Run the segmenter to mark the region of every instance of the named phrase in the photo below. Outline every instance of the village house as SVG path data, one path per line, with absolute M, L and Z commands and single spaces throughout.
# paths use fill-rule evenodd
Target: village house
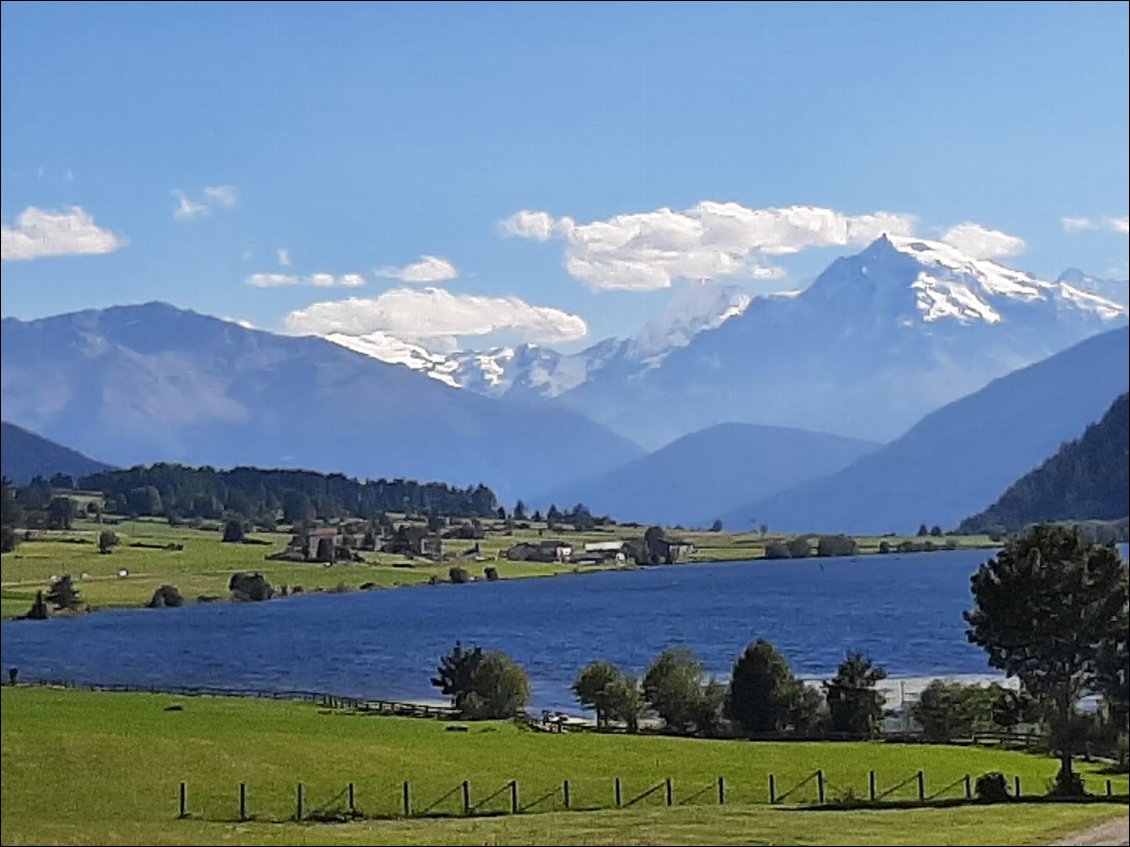
M 573 554 L 573 546 L 567 542 L 559 540 L 547 540 L 532 542 L 521 542 L 508 549 L 505 553 L 506 558 L 513 561 L 530 561 L 547 563 L 558 562 L 569 562 Z
M 440 537 L 421 526 L 409 525 L 401 525 L 396 531 L 392 538 L 381 545 L 381 552 L 405 555 L 418 555 L 440 560 L 443 555 L 443 542 Z

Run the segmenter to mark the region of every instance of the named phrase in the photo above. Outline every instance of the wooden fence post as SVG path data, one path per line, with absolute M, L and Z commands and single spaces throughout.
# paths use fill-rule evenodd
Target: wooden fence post
M 1014 776 L 1015 797 L 1018 799 L 1021 797 L 1021 779 L 1019 775 Z
M 187 794 L 187 783 L 182 781 L 179 786 L 179 809 L 178 818 L 183 819 L 188 817 Z
M 1112 780 L 1108 778 L 1106 781 L 1106 796 L 1110 797 L 1113 793 L 1112 788 Z
M 823 805 L 825 802 L 825 781 L 823 769 L 819 769 L 816 773 L 817 777 L 818 799 L 819 804 Z
M 355 784 L 351 782 L 347 785 L 348 801 L 348 809 L 350 816 L 354 815 L 356 811 L 355 792 Z
M 299 822 L 303 819 L 304 811 L 304 787 L 302 783 L 297 783 L 297 793 L 296 818 Z
M 511 814 L 518 814 L 519 810 L 519 785 L 517 779 L 511 781 L 510 787 L 511 791 Z
M 562 784 L 563 800 L 564 808 L 567 810 L 571 808 L 571 796 L 569 780 L 565 779 Z
M 621 778 L 616 776 L 614 783 L 615 805 L 619 809 L 622 805 L 622 791 Z
M 673 795 L 673 783 L 671 778 L 667 776 L 665 783 L 666 805 L 669 807 L 673 805 L 674 796 Z
M 470 814 L 471 808 L 471 792 L 469 779 L 462 782 L 463 812 L 465 815 Z
M 725 805 L 725 778 L 722 776 L 718 776 L 718 795 L 719 805 Z
M 248 819 L 247 810 L 247 802 L 246 783 L 242 782 L 239 785 L 239 821 L 245 821 Z
M 876 771 L 872 769 L 869 772 L 869 798 L 871 802 L 876 802 L 877 788 Z
M 409 781 L 404 781 L 402 788 L 403 809 L 405 817 L 411 817 L 411 790 Z
M 768 777 L 769 795 L 769 802 L 771 806 L 776 803 L 776 792 L 775 775 L 771 772 Z
M 972 783 L 971 776 L 967 773 L 964 777 L 964 783 L 965 797 L 967 800 L 972 798 Z

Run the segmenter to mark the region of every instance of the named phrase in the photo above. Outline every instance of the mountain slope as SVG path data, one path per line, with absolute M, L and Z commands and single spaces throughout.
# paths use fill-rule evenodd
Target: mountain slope
M 1099 422 L 1090 425 L 1078 439 L 1065 443 L 1042 465 L 1019 479 L 988 509 L 963 521 L 959 529 L 964 532 L 982 532 L 991 527 L 1002 526 L 1008 531 L 1016 531 L 1034 522 L 1093 519 L 1106 520 L 1126 517 L 1130 511 L 1130 447 L 1130 395 L 1122 394 L 1114 402 Z
M 902 437 L 831 476 L 805 484 L 731 512 L 728 521 L 755 517 L 776 530 L 870 533 L 913 531 L 921 522 L 949 527 L 990 504 L 1007 486 L 1104 413 L 1112 397 L 1127 390 L 1130 379 L 1130 332 L 1124 327 L 1092 338 L 1041 362 L 996 380 L 977 392 L 928 415 Z
M 654 453 L 607 472 L 552 491 L 534 501 L 540 506 L 554 503 L 565 508 L 582 501 L 595 513 L 612 515 L 619 519 L 671 525 L 679 524 L 707 526 L 735 503 L 763 497 L 789 486 L 834 472 L 879 446 L 875 444 L 821 433 L 738 423 L 723 424 L 684 436 Z M 731 522 L 730 529 L 749 529 L 749 519 Z
M 448 387 L 408 369 L 386 364 L 318 338 L 277 336 L 158 303 L 68 314 L 29 322 L 3 320 L 0 384 L 5 415 L 18 423 L 120 465 L 164 460 L 221 466 L 301 467 L 373 477 L 407 477 L 460 484 L 487 483 L 506 499 L 595 473 L 638 457 L 639 448 L 582 417 L 546 406 L 496 401 Z
M 1080 290 L 1098 295 L 1126 307 L 1130 305 L 1130 281 L 1125 280 L 1100 278 L 1092 276 L 1076 268 L 1068 268 L 1057 278 L 1057 282 L 1066 283 Z
M 919 239 L 882 237 L 859 254 L 834 261 L 806 290 L 793 297 L 757 297 L 743 313 L 693 337 L 685 347 L 671 351 L 657 367 L 628 377 L 603 369 L 555 402 L 584 413 L 651 449 L 717 422 L 740 421 L 831 432 L 880 442 L 897 437 L 925 414 L 984 386 L 991 380 L 1053 354 L 1089 336 L 1125 323 L 1125 308 L 1065 283 L 1047 283 L 989 261 L 975 260 L 944 244 Z
M 38 476 L 49 478 L 58 473 L 77 478 L 105 470 L 111 466 L 90 458 L 76 451 L 53 442 L 7 421 L 0 423 L 0 475 L 18 484 L 23 484 Z

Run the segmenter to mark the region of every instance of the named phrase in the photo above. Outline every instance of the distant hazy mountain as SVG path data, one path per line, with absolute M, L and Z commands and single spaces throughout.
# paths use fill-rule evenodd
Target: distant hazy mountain
M 8 422 L 1 422 L 0 427 L 0 475 L 18 484 L 23 484 L 38 476 L 48 479 L 58 473 L 76 478 L 108 469 L 110 466 L 90 458 L 76 451 L 53 442 L 23 428 Z
M 381 332 L 358 336 L 336 333 L 327 336 L 327 340 L 388 363 L 403 365 L 452 386 L 495 397 L 550 399 L 574 388 L 604 369 L 616 379 L 625 379 L 659 364 L 669 352 L 687 345 L 696 334 L 714 328 L 745 310 L 753 298 L 741 287 L 702 280 L 681 290 L 664 310 L 631 339 L 609 338 L 575 354 L 565 354 L 533 344 L 449 353 L 436 352 Z
M 494 400 L 449 387 L 405 368 L 386 364 L 318 338 L 278 336 L 158 303 L 68 314 L 34 321 L 3 320 L 0 372 L 4 415 L 13 421 L 119 465 L 165 460 L 219 466 L 301 467 L 374 478 L 399 476 L 458 484 L 487 483 L 507 500 L 623 464 L 643 453 L 637 446 L 578 415 L 546 405 Z
M 1118 303 L 1124 307 L 1130 306 L 1130 281 L 1123 279 L 1105 279 L 1092 276 L 1076 268 L 1069 268 L 1058 277 L 1057 282 L 1066 283 L 1080 290 L 1095 294 Z
M 822 431 L 879 441 L 894 439 L 930 411 L 977 390 L 995 378 L 1049 356 L 1089 336 L 1125 323 L 1125 307 L 1064 282 L 1048 283 L 989 261 L 972 259 L 946 244 L 913 238 L 881 238 L 857 255 L 837 260 L 796 297 L 756 297 L 741 314 L 692 337 L 684 348 L 671 350 L 656 367 L 627 374 L 608 368 L 597 371 L 556 400 L 651 448 L 719 422 L 740 421 Z
M 1130 332 L 1124 327 L 1092 338 L 1041 362 L 993 381 L 981 390 L 932 413 L 897 440 L 828 477 L 803 484 L 729 513 L 731 523 L 753 516 L 778 530 L 871 533 L 914 531 L 920 523 L 953 527 L 963 518 L 989 506 L 1008 485 L 1052 454 L 1062 442 L 1079 434 L 1087 424 L 1101 418 L 1112 397 L 1126 391 L 1130 380 Z
M 1062 445 L 1056 453 L 1039 467 L 1019 479 L 988 509 L 963 521 L 960 528 L 964 532 L 979 532 L 999 525 L 1012 532 L 1036 522 L 1092 519 L 1107 520 L 1128 517 L 1130 508 L 1130 395 L 1121 394 L 1100 421 L 1087 427 L 1081 437 Z
M 610 514 L 619 519 L 653 523 L 707 526 L 737 503 L 760 498 L 800 482 L 830 474 L 879 446 L 875 444 L 826 434 L 774 427 L 735 423 L 719 425 L 682 437 L 656 452 L 608 472 L 556 489 L 534 500 L 541 507 L 553 503 L 565 509 L 583 501 L 595 514 Z M 749 515 L 726 526 L 735 530 L 751 528 Z

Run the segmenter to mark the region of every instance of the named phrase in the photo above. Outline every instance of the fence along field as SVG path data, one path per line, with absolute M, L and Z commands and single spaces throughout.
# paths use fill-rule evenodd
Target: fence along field
M 1056 765 L 1049 757 L 1010 751 L 936 745 L 863 742 L 698 740 L 656 735 L 633 736 L 591 732 L 556 734 L 534 732 L 512 723 L 454 723 L 420 718 L 453 718 L 452 708 L 381 700 L 369 701 L 310 691 L 273 692 L 192 687 L 143 695 L 124 685 L 65 686 L 95 692 L 114 707 L 145 702 L 150 717 L 207 712 L 209 729 L 245 719 L 241 703 L 257 718 L 247 723 L 251 732 L 266 730 L 272 708 L 299 709 L 303 739 L 317 755 L 328 730 L 344 734 L 362 750 L 377 742 L 372 759 L 330 755 L 315 768 L 284 768 L 253 755 L 230 782 L 210 768 L 203 773 L 167 772 L 167 793 L 152 813 L 215 821 L 268 821 L 487 815 L 689 805 L 804 805 L 869 803 L 909 805 L 970 800 L 976 776 L 992 770 L 1007 773 L 1013 796 L 1033 798 L 1043 793 Z M 1099 798 L 1126 799 L 1127 775 L 1110 776 L 1083 764 L 1088 790 Z M 64 683 L 40 682 L 16 687 L 15 692 L 40 690 L 54 696 Z M 380 755 L 391 739 L 403 740 L 405 748 L 393 763 Z

